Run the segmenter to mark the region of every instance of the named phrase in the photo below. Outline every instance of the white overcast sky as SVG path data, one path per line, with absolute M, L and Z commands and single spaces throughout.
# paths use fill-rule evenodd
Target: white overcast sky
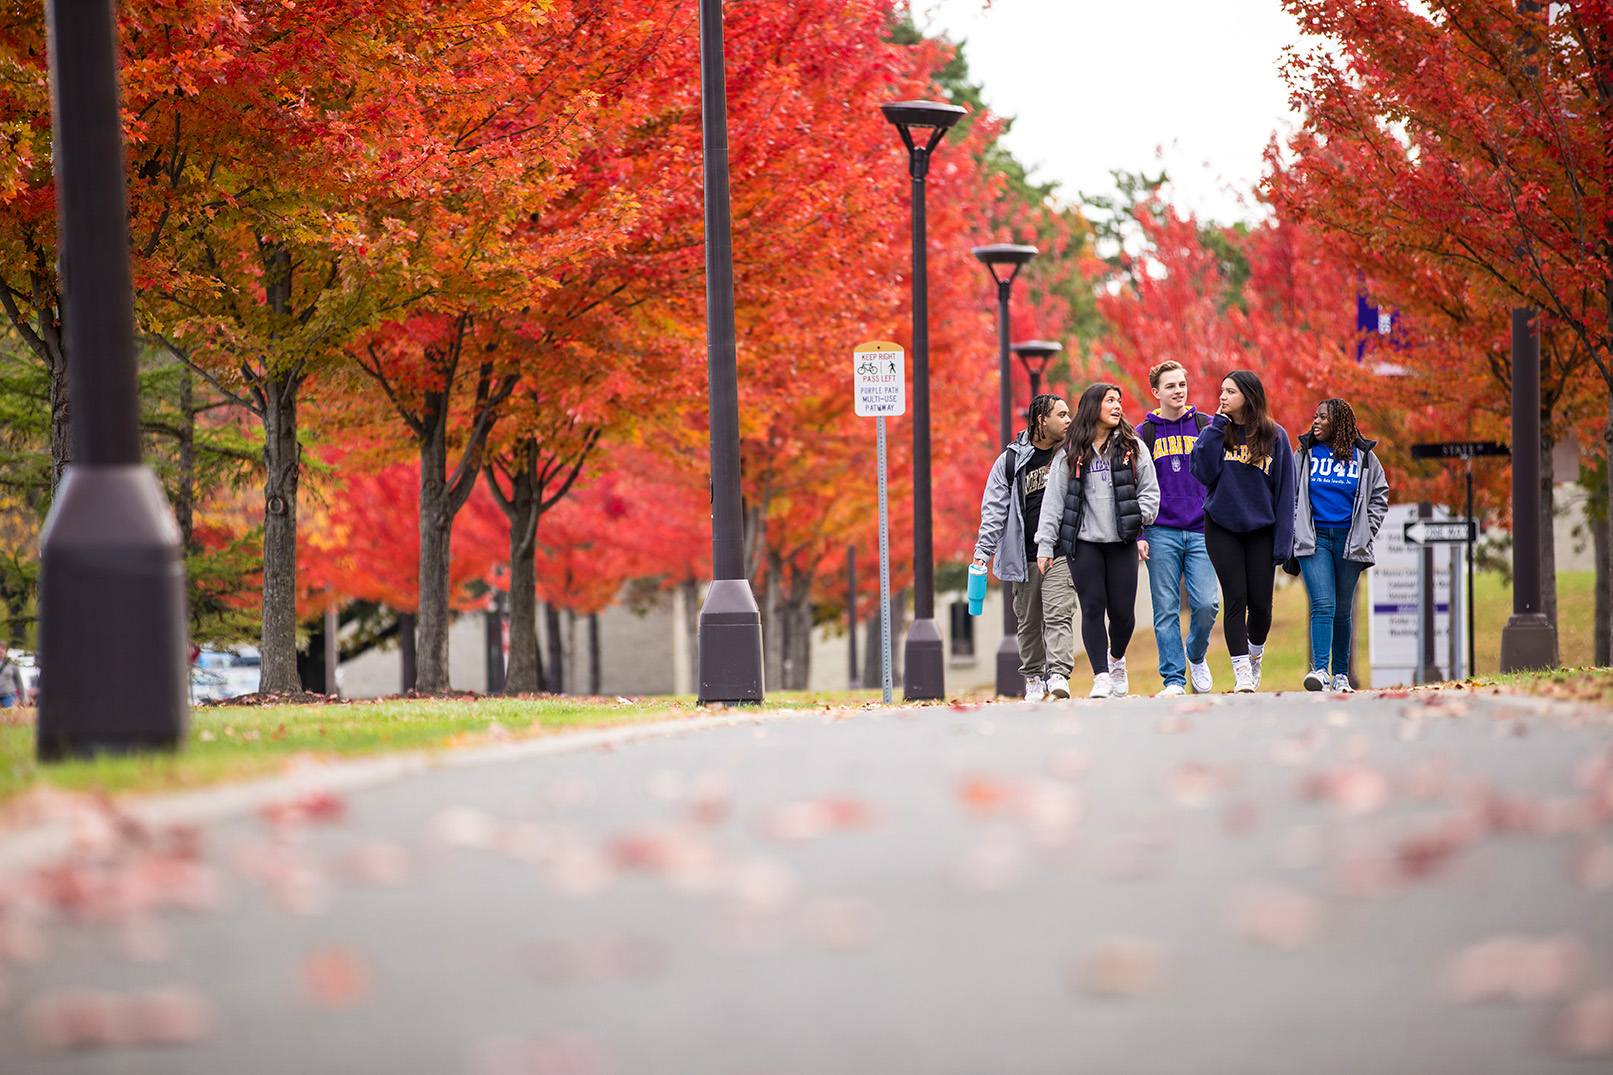
M 1283 47 L 1300 41 L 1295 25 L 1276 0 L 996 0 L 986 9 L 982 0 L 911 0 L 918 25 L 964 43 L 971 73 L 994 112 L 1016 118 L 1006 146 L 1042 180 L 1059 180 L 1061 197 L 1072 201 L 1078 192 L 1101 193 L 1112 189 L 1111 169 L 1156 171 L 1162 162 L 1172 181 L 1172 201 L 1204 218 L 1227 222 L 1259 215 L 1258 208 L 1238 198 L 1260 179 L 1263 148 L 1274 131 L 1286 132 L 1296 125 L 1279 71 Z

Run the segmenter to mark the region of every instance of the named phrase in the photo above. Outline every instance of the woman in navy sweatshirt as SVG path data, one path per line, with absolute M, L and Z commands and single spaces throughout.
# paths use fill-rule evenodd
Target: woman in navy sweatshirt
M 1263 384 L 1255 373 L 1237 369 L 1223 379 L 1218 412 L 1199 437 L 1191 456 L 1190 471 L 1208 489 L 1205 501 L 1205 544 L 1225 597 L 1223 628 L 1233 666 L 1236 692 L 1258 690 L 1264 645 L 1271 626 L 1275 569 L 1293 553 L 1296 486 L 1294 458 L 1287 432 L 1269 416 Z

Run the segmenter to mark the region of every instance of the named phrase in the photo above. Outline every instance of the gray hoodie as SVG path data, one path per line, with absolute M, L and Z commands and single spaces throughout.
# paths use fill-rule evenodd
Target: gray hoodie
M 981 519 L 974 559 L 993 557 L 993 571 L 1000 580 L 1008 582 L 1029 581 L 1023 513 L 1023 467 L 1035 451 L 1027 432 L 1022 429 L 1004 453 L 1000 453 L 989 475 L 981 506 Z M 1009 485 L 1004 462 L 1011 454 L 1014 461 L 1013 489 Z
M 1387 512 L 1389 486 L 1381 464 L 1373 451 L 1378 441 L 1358 437 L 1355 447 L 1363 456 L 1345 551 L 1345 559 L 1370 564 L 1375 562 L 1373 542 Z M 1309 498 L 1309 473 L 1314 435 L 1307 433 L 1301 436 L 1295 462 L 1297 482 L 1293 554 L 1296 558 L 1313 555 L 1316 551 L 1316 534 Z

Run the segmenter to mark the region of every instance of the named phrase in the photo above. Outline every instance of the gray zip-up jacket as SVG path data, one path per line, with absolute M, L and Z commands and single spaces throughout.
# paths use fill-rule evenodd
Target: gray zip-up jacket
M 1370 564 L 1375 562 L 1373 542 L 1387 512 L 1389 485 L 1381 464 L 1373 451 L 1378 441 L 1358 437 L 1355 447 L 1362 453 L 1362 462 L 1345 550 L 1345 559 Z M 1313 434 L 1305 433 L 1299 439 L 1299 451 L 1296 456 L 1297 495 L 1296 500 L 1293 555 L 1297 558 L 1316 554 L 1316 534 L 1309 498 L 1309 477 Z
M 1024 582 L 1029 580 L 1023 512 L 1024 465 L 1035 451 L 1027 432 L 1021 430 L 1005 452 L 999 454 L 989 475 L 981 506 L 981 519 L 974 559 L 993 557 L 993 571 L 1000 580 L 1008 582 Z M 1014 460 L 1014 483 L 1010 489 L 1005 463 L 1011 452 Z

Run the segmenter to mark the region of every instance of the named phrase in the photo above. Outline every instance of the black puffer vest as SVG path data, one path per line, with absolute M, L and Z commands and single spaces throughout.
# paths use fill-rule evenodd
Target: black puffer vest
M 1110 454 L 1111 475 L 1114 489 L 1118 532 L 1122 541 L 1134 541 L 1141 536 L 1143 524 L 1132 460 L 1132 449 L 1128 447 L 1122 458 L 1115 458 L 1119 448 L 1117 444 Z M 1066 489 L 1056 553 L 1065 556 L 1072 556 L 1086 506 L 1085 499 L 1084 474 L 1079 466 L 1076 473 L 1072 474 Z

